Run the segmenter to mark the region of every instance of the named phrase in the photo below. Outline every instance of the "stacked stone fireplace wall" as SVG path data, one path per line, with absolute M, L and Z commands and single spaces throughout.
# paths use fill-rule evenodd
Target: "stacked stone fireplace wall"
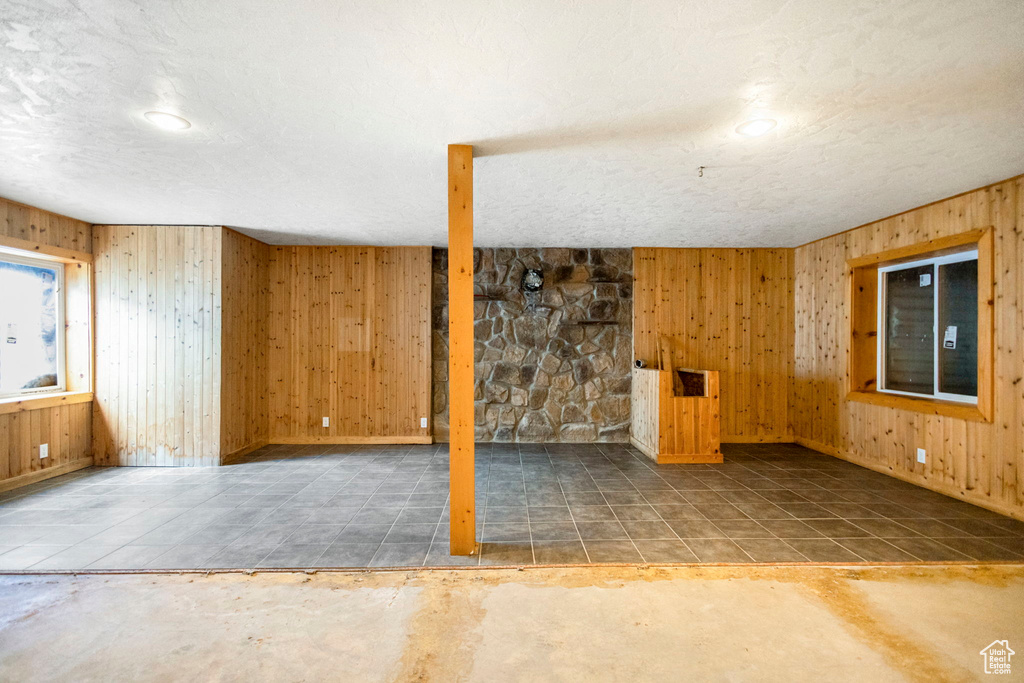
M 475 386 L 475 428 L 477 440 L 503 442 L 627 442 L 629 437 L 632 348 L 632 255 L 630 249 L 502 248 L 474 250 Z M 433 250 L 433 429 L 436 440 L 449 440 L 448 403 L 447 249 Z M 525 293 L 521 280 L 526 269 L 541 270 L 545 281 L 539 292 Z

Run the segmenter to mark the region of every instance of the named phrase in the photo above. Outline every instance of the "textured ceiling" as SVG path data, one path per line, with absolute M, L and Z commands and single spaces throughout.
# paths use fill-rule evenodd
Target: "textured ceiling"
M 1019 0 L 506 0 L 358 0 L 0 0 L 0 195 L 94 222 L 230 225 L 274 243 L 444 244 L 446 237 L 446 144 L 476 144 L 476 241 L 480 245 L 697 246 L 790 246 L 1024 172 L 1024 3 Z M 178 112 L 194 123 L 185 133 L 165 133 L 141 117 L 153 108 Z M 737 137 L 735 125 L 758 116 L 777 118 L 780 127 L 759 139 Z

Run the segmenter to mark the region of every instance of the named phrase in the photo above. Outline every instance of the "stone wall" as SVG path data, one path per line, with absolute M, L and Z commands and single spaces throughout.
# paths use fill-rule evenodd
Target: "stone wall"
M 523 442 L 627 442 L 629 435 L 632 346 L 632 255 L 630 249 L 475 249 L 474 253 L 475 316 L 475 432 L 478 441 Z M 433 427 L 436 440 L 448 440 L 447 369 L 448 355 L 447 284 L 447 249 L 433 250 Z M 540 292 L 524 293 L 520 283 L 525 269 L 541 269 L 545 282 Z

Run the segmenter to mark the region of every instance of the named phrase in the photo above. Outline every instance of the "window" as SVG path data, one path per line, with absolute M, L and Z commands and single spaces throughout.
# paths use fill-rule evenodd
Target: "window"
M 64 264 L 31 257 L 0 254 L 0 356 L 0 398 L 65 390 L 64 326 Z
M 978 387 L 978 252 L 975 250 L 878 268 L 879 315 L 878 358 L 879 391 L 973 403 L 977 403 Z
M 993 235 L 991 227 L 984 227 L 848 259 L 848 309 L 847 400 L 974 421 L 992 422 L 993 409 L 994 306 L 995 292 Z

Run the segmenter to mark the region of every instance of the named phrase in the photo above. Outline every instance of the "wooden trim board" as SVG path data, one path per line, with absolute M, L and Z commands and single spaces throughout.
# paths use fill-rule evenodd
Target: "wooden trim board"
M 6 491 L 42 481 L 92 466 L 94 461 L 92 456 L 87 456 L 67 463 L 23 474 L 0 482 L 0 492 Z
M 430 436 L 309 436 L 287 437 L 275 436 L 266 443 L 273 444 L 302 445 L 324 444 L 343 445 L 361 445 L 384 444 L 405 445 L 412 444 L 432 444 L 434 439 Z
M 90 402 L 94 399 L 93 392 L 65 392 L 26 398 L 0 400 L 0 414 L 38 410 L 58 406 Z
M 927 398 L 917 398 L 874 391 L 852 391 L 845 397 L 849 400 L 857 402 L 883 406 L 933 415 L 945 416 L 972 421 L 989 421 L 985 416 L 975 405 L 944 401 Z
M 725 435 L 721 437 L 721 443 L 725 444 L 729 443 L 734 444 L 770 444 L 793 443 L 794 437 L 789 434 L 778 434 L 774 435 L 746 436 L 744 435 Z
M 264 440 L 251 443 L 231 453 L 222 455 L 220 461 L 220 465 L 227 465 L 236 463 L 247 455 L 267 445 L 267 441 Z
M 957 234 L 940 237 L 911 245 L 900 247 L 853 258 L 847 260 L 847 265 L 851 268 L 858 268 L 885 263 L 894 263 L 905 260 L 954 248 L 978 243 L 985 233 L 991 231 L 991 226 L 972 230 Z
M 723 457 L 720 452 L 716 455 L 698 454 L 660 454 L 657 459 L 657 464 L 718 464 L 723 462 Z
M 5 253 L 20 252 L 46 260 L 64 263 L 85 263 L 90 264 L 94 261 L 91 253 L 54 246 L 8 236 L 0 235 L 0 251 Z

